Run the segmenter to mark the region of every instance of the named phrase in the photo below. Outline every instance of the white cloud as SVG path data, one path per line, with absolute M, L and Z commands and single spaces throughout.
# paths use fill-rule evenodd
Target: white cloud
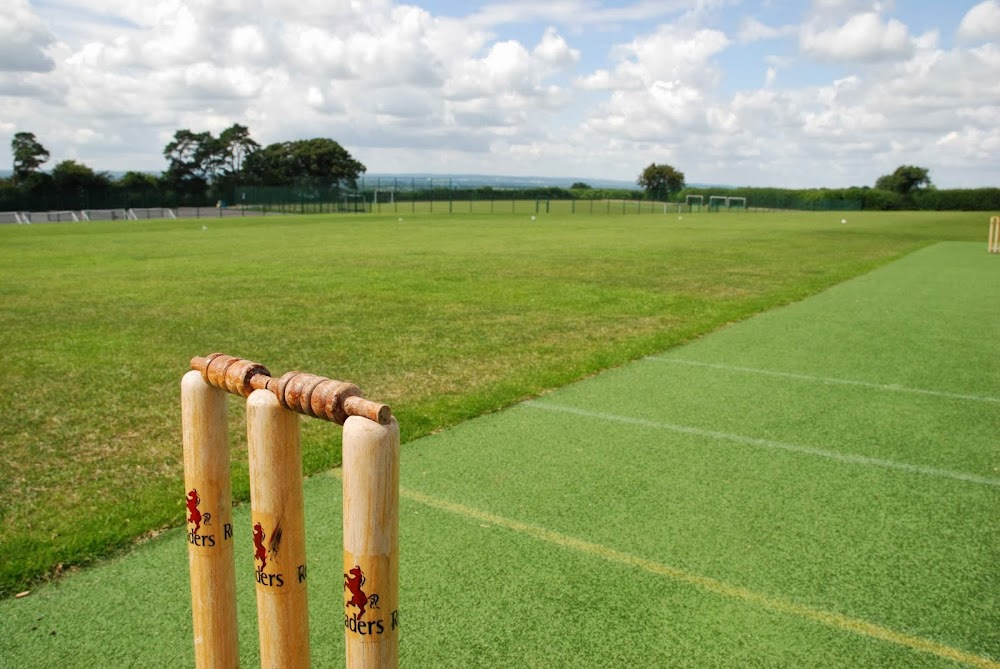
M 508 127 L 518 117 L 509 115 L 510 110 L 551 109 L 564 105 L 568 98 L 562 88 L 548 82 L 548 78 L 568 70 L 579 60 L 579 51 L 570 47 L 554 28 L 548 28 L 540 41 L 531 51 L 515 39 L 494 43 L 482 58 L 467 57 L 451 66 L 441 90 L 443 97 L 454 104 L 449 108 L 456 118 L 477 119 L 480 123 Z M 494 107 L 505 112 L 498 115 L 484 114 L 484 108 Z
M 711 59 L 729 46 L 730 42 L 723 32 L 710 29 L 702 29 L 691 32 L 670 23 L 659 27 L 654 33 L 638 37 L 628 43 L 617 46 L 611 54 L 619 62 L 615 72 L 615 81 L 626 86 L 636 82 L 647 88 L 657 82 L 672 81 L 704 82 L 706 78 L 717 79 L 718 71 L 711 63 Z
M 270 55 L 269 41 L 259 27 L 251 24 L 245 24 L 233 28 L 229 34 L 227 44 L 234 60 L 250 63 L 266 63 Z
M 1000 0 L 987 0 L 972 7 L 964 16 L 958 29 L 958 39 L 969 42 L 980 42 L 1000 39 Z
M 738 39 L 742 43 L 751 43 L 760 41 L 777 39 L 790 36 L 796 34 L 798 30 L 797 25 L 788 25 L 777 27 L 769 26 L 752 17 L 747 17 L 741 23 Z
M 656 142 L 663 138 L 707 131 L 712 128 L 724 131 L 731 126 L 730 115 L 708 107 L 708 92 L 719 79 L 719 72 L 712 59 L 728 47 L 730 42 L 722 32 L 706 29 L 688 31 L 676 25 L 667 24 L 659 27 L 652 34 L 638 36 L 630 42 L 616 46 L 612 52 L 618 64 L 613 71 L 601 69 L 577 80 L 576 85 L 583 90 L 611 90 L 608 100 L 591 111 L 583 126 L 586 132 L 612 136 L 635 142 Z
M 52 69 L 54 64 L 46 49 L 54 40 L 45 23 L 35 14 L 27 0 L 7 0 L 7 5 L 0 15 L 0 72 L 46 72 Z
M 33 36 L 24 51 L 36 58 L 27 70 L 3 72 L 15 60 L 0 60 L 0 153 L 15 130 L 34 131 L 56 161 L 72 157 L 99 169 L 162 169 L 161 149 L 178 127 L 217 132 L 235 122 L 246 124 L 260 143 L 314 136 L 333 136 L 373 171 L 507 172 L 633 178 L 644 162 L 671 160 L 694 181 L 792 186 L 866 184 L 903 162 L 930 166 L 938 185 L 996 183 L 1000 178 L 995 158 L 1000 141 L 1000 89 L 993 85 L 1000 68 L 1000 45 L 973 32 L 985 26 L 998 0 L 979 4 L 965 16 L 959 46 L 942 46 L 937 30 L 914 36 L 904 22 L 906 5 L 858 0 L 796 0 L 803 25 L 767 25 L 739 11 L 747 5 L 728 0 L 640 0 L 625 4 L 591 0 L 519 1 L 486 5 L 472 1 L 455 16 L 437 15 L 414 0 L 405 5 L 387 0 L 259 0 L 250 12 L 240 0 L 74 0 L 74 7 L 9 0 L 0 29 Z M 815 60 L 836 64 L 837 80 L 812 67 Z M 728 35 L 717 28 L 724 15 L 738 28 Z M 799 39 L 799 52 L 775 41 L 790 37 Z
M 691 9 L 692 2 L 688 0 L 642 0 L 624 3 L 616 6 L 606 6 L 597 0 L 550 0 L 542 3 L 537 0 L 517 0 L 508 2 L 486 4 L 468 18 L 469 24 L 481 28 L 488 28 L 499 24 L 520 23 L 557 23 L 561 25 L 578 26 L 596 25 L 605 26 L 623 22 L 649 22 Z M 717 4 L 709 0 L 699 0 L 694 3 L 696 9 L 707 4 Z
M 812 0 L 811 7 L 813 15 L 824 15 L 828 17 L 845 17 L 864 12 L 884 13 L 891 12 L 895 7 L 893 0 Z
M 542 62 L 546 63 L 556 70 L 560 70 L 574 65 L 580 59 L 580 51 L 570 47 L 564 38 L 560 36 L 554 27 L 548 27 L 541 41 L 533 51 L 534 56 Z
M 884 21 L 877 12 L 868 12 L 851 16 L 843 25 L 830 28 L 820 28 L 815 23 L 805 24 L 800 34 L 800 47 L 802 51 L 814 57 L 824 60 L 849 62 L 854 61 L 867 62 L 883 60 L 896 60 L 908 57 L 913 51 L 914 45 L 906 26 L 898 20 L 891 18 Z
M 317 86 L 309 86 L 306 95 L 306 101 L 310 106 L 318 108 L 323 106 L 325 99 L 323 94 Z

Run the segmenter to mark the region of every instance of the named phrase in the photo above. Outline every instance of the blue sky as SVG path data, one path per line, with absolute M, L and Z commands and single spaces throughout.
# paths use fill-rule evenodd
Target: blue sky
M 9 142 L 15 131 L 32 131 L 52 154 L 52 163 L 71 158 L 101 170 L 163 170 L 162 149 L 177 128 L 218 131 L 238 121 L 262 144 L 321 135 L 337 139 L 372 172 L 430 172 L 633 179 L 649 161 L 672 163 L 693 182 L 792 187 L 866 185 L 903 163 L 927 166 L 939 187 L 1000 186 L 1000 0 L 691 0 L 471 2 L 360 0 L 11 0 L 0 21 L 0 165 L 10 165 Z

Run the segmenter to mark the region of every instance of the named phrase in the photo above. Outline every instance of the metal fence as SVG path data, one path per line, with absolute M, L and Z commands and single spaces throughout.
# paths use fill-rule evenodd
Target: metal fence
M 326 185 L 308 182 L 284 186 L 239 185 L 224 192 L 208 192 L 199 197 L 189 196 L 181 197 L 165 191 L 160 199 L 153 193 L 144 193 L 141 198 L 114 189 L 91 192 L 79 192 L 70 197 L 64 193 L 48 201 L 35 192 L 22 208 L 0 206 L 0 222 L 39 222 L 49 220 L 112 220 L 146 218 L 206 218 L 279 214 L 367 213 L 388 214 L 445 213 L 489 214 L 498 213 L 539 215 L 556 212 L 574 214 L 652 214 L 676 211 L 678 206 L 638 190 L 616 189 L 596 189 L 574 190 L 551 186 L 496 187 L 464 183 L 449 179 L 419 178 L 362 178 L 350 187 L 338 184 Z

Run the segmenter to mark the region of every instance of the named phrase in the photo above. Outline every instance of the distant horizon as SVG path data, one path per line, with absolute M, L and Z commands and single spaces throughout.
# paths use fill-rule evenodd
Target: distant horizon
M 521 176 L 517 175 L 464 173 L 442 173 L 420 172 L 403 173 L 381 172 L 365 172 L 358 179 L 374 179 L 383 178 L 406 179 L 463 180 L 472 182 L 476 185 L 492 182 L 521 183 L 528 185 L 558 185 L 564 183 L 568 185 L 579 182 L 595 187 L 641 189 L 637 182 L 596 177 L 549 177 L 534 175 Z M 105 172 L 115 178 L 119 178 L 130 171 L 157 176 L 163 173 L 163 170 L 94 170 L 98 172 Z M 709 184 L 691 183 L 687 187 L 709 187 L 713 186 L 731 188 L 736 187 L 717 184 Z M 9 178 L 14 172 L 10 169 L 0 169 L 0 178 Z M 43 172 L 51 172 L 50 168 L 39 170 Z
M 10 142 L 16 132 L 32 132 L 55 160 L 73 159 L 99 170 L 156 172 L 164 162 L 162 150 L 179 129 L 217 134 L 238 122 L 262 145 L 318 137 L 331 137 L 375 173 L 513 175 L 562 180 L 568 172 L 601 176 L 602 181 L 631 182 L 649 162 L 672 165 L 694 183 L 739 184 L 751 187 L 840 188 L 872 183 L 903 165 L 925 166 L 940 189 L 999 186 L 1000 88 L 988 85 L 1000 70 L 1000 0 L 897 2 L 881 0 L 760 0 L 721 1 L 575 0 L 541 3 L 482 0 L 381 0 L 369 3 L 268 0 L 249 11 L 240 3 L 183 3 L 168 6 L 136 2 L 7 0 L 3 65 L 0 69 L 0 165 L 11 166 Z
M 540 187 L 568 187 L 577 182 L 584 183 L 594 188 L 643 190 L 635 181 L 593 177 L 552 177 L 533 175 L 522 176 L 514 175 L 495 175 L 471 173 L 442 173 L 420 172 L 401 173 L 381 172 L 365 173 L 358 179 L 431 179 L 436 181 L 451 180 L 462 180 L 472 187 L 499 185 L 521 188 Z M 685 184 L 685 188 L 713 188 L 728 189 L 751 188 L 768 188 L 792 190 L 806 190 L 860 188 L 873 188 L 875 184 L 854 184 L 846 186 L 811 186 L 795 187 L 776 185 L 758 185 L 709 183 L 694 182 Z M 95 170 L 106 172 L 114 178 L 118 178 L 130 171 L 159 176 L 164 170 L 119 170 L 115 171 Z M 973 186 L 965 188 L 939 188 L 943 190 L 972 190 L 986 188 L 996 188 L 1000 186 Z M 0 168 L 0 178 L 10 178 L 13 170 Z M 433 183 L 432 187 L 442 187 L 441 183 Z M 42 172 L 50 171 L 42 168 Z

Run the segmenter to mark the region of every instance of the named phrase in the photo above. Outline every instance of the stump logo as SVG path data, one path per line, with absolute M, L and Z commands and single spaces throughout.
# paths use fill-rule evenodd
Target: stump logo
M 188 531 L 188 543 L 195 547 L 206 549 L 214 549 L 218 544 L 211 523 L 212 515 L 209 511 L 202 512 L 199 508 L 202 500 L 196 488 L 192 488 L 186 495 L 186 499 Z M 231 523 L 223 523 L 224 533 L 223 542 L 231 538 Z
M 286 571 L 281 565 L 279 554 L 282 536 L 282 530 L 280 526 L 272 528 L 268 543 L 265 546 L 265 539 L 269 537 L 265 532 L 261 521 L 257 521 L 253 527 L 254 558 L 257 563 L 255 575 L 257 583 L 263 586 L 275 588 L 281 588 L 285 586 Z M 278 568 L 278 573 L 269 573 L 264 570 L 270 565 L 272 571 Z M 304 570 L 300 570 L 299 581 L 304 580 Z
M 203 501 L 196 488 L 192 488 L 186 495 L 186 500 L 188 531 L 187 536 L 190 545 L 199 549 L 212 550 L 227 545 L 232 538 L 232 526 L 224 512 L 221 521 L 223 534 L 220 541 L 214 530 L 219 528 L 212 526 L 212 513 L 199 509 Z
M 187 494 L 186 503 L 188 514 L 187 522 L 196 524 L 192 532 L 197 535 L 201 527 L 203 518 L 207 526 L 210 522 L 211 514 L 207 513 L 203 515 L 200 511 L 198 507 L 201 502 L 201 499 L 197 492 L 197 489 L 193 488 Z
M 263 571 L 267 563 L 267 554 L 266 549 L 263 543 L 265 536 L 261 523 L 257 522 L 253 528 L 253 540 L 255 548 L 255 552 L 254 554 L 255 560 L 259 560 L 260 564 L 257 570 L 259 571 Z
M 359 619 L 364 616 L 366 609 L 370 602 L 371 608 L 377 608 L 378 594 L 373 594 L 369 597 L 362 589 L 366 581 L 366 579 L 359 565 L 356 565 L 348 574 L 344 574 L 345 580 L 345 589 L 349 590 L 352 596 L 351 600 L 347 602 L 346 607 L 355 607 L 359 609 L 356 615 Z
M 364 588 L 366 578 L 360 566 L 357 565 L 344 574 L 344 589 L 350 593 L 351 597 L 345 604 L 345 627 L 349 631 L 363 636 L 380 635 L 384 633 L 386 624 L 383 620 L 363 620 L 366 613 L 371 613 L 372 609 L 378 609 L 379 595 L 375 593 L 365 593 Z M 392 618 L 392 630 L 397 627 L 397 614 L 393 611 Z M 353 614 L 346 609 L 357 608 Z

